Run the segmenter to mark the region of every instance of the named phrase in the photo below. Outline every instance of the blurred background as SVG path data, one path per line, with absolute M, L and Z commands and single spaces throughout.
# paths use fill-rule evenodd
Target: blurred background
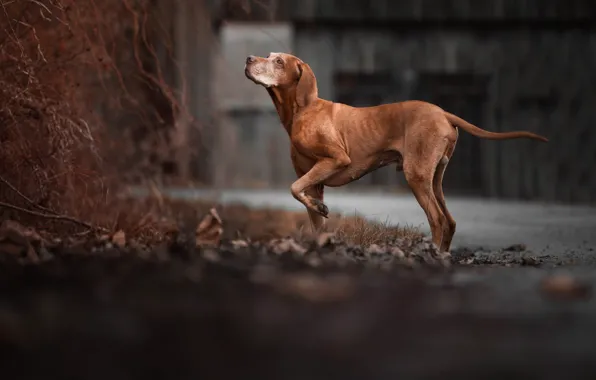
M 529 130 L 549 137 L 552 143 L 544 144 L 526 141 L 483 141 L 462 132 L 445 178 L 445 192 L 488 197 L 574 202 L 590 202 L 596 199 L 596 178 L 592 174 L 596 157 L 596 135 L 594 131 L 596 74 L 592 68 L 596 63 L 595 7 L 589 1 L 495 0 L 436 0 L 281 1 L 237 1 L 217 2 L 214 24 L 223 62 L 216 65 L 221 80 L 217 82 L 215 99 L 223 115 L 219 136 L 233 136 L 236 146 L 229 150 L 222 147 L 214 153 L 223 152 L 216 161 L 222 163 L 214 175 L 215 183 L 222 186 L 241 185 L 255 179 L 266 186 L 288 185 L 294 173 L 289 165 L 287 140 L 267 93 L 242 77 L 243 58 L 249 54 L 266 55 L 271 51 L 292 51 L 311 65 L 317 77 L 320 97 L 356 106 L 364 106 L 410 99 L 420 99 L 435 103 L 477 125 L 492 131 Z M 403 174 L 396 174 L 393 167 L 386 167 L 365 177 L 349 187 L 404 187 Z
M 549 137 L 548 145 L 528 140 L 489 142 L 462 133 L 445 177 L 445 194 L 491 198 L 591 204 L 596 200 L 596 134 L 594 130 L 596 91 L 596 6 L 588 0 L 103 0 L 2 1 L 1 88 L 0 170 L 3 200 L 14 196 L 8 184 L 18 189 L 37 204 L 83 213 L 98 205 L 94 191 L 106 198 L 115 184 L 142 184 L 150 181 L 161 186 L 189 186 L 222 189 L 287 189 L 295 176 L 289 160 L 289 141 L 266 92 L 243 77 L 245 56 L 290 51 L 310 64 L 317 76 L 320 97 L 360 107 L 415 98 L 432 102 L 483 128 L 493 131 L 529 130 Z M 370 189 L 407 190 L 402 174 L 387 166 L 346 187 L 360 192 Z M 81 197 L 72 197 L 74 188 Z

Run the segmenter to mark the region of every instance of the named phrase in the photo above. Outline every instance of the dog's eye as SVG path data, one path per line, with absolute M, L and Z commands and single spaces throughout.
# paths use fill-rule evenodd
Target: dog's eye
M 277 58 L 275 61 L 275 63 L 281 65 L 283 64 L 283 60 L 281 58 Z

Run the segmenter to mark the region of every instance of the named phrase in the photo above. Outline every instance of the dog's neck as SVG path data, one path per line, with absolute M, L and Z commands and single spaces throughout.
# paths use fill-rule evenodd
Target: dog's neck
M 271 87 L 266 89 L 273 102 L 282 124 L 289 135 L 291 135 L 294 116 L 300 111 L 301 107 L 299 107 L 296 101 L 295 88 L 287 88 Z

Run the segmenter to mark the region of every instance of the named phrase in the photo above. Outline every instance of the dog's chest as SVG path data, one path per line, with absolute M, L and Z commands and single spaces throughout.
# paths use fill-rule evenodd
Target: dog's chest
M 403 157 L 398 151 L 383 151 L 372 156 L 366 159 L 357 160 L 353 161 L 352 176 L 356 179 L 360 178 L 365 175 L 383 167 L 393 164 L 396 164 L 396 170 L 401 171 L 403 170 Z
M 307 156 L 298 152 L 296 149 L 292 148 L 291 151 L 291 157 L 292 163 L 296 171 L 302 175 L 306 173 L 315 165 L 316 161 L 315 159 Z

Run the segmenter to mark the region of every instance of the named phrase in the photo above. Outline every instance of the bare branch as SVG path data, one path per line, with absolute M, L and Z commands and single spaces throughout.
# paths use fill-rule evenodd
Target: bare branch
M 46 214 L 35 211 L 30 210 L 14 205 L 4 202 L 0 201 L 0 207 L 11 209 L 17 211 L 30 215 L 40 217 L 45 219 L 65 221 L 84 227 L 88 229 L 95 229 L 103 231 L 107 231 L 103 228 L 99 227 L 95 227 L 88 223 L 69 216 L 61 215 L 54 215 Z

